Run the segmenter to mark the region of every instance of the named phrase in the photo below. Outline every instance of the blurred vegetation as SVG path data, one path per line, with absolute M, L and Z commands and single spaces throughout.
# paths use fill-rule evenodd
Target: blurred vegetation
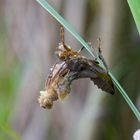
M 2 140 L 6 140 L 11 139 L 15 140 L 19 139 L 18 135 L 12 130 L 10 125 L 9 123 L 9 119 L 10 113 L 13 109 L 13 105 L 15 101 L 16 93 L 17 88 L 19 84 L 20 73 L 19 69 L 20 69 L 18 61 L 16 59 L 10 51 L 7 44 L 7 36 L 6 32 L 5 23 L 4 19 L 2 17 L 4 16 L 0 16 L 1 21 L 0 24 L 0 139 Z
M 137 31 L 131 14 L 127 3 L 120 0 L 121 5 L 123 10 L 123 12 L 119 19 L 117 28 L 115 32 L 115 38 L 113 44 L 112 66 L 113 72 L 116 76 L 119 81 L 127 92 L 134 103 L 139 107 L 140 101 L 140 78 L 139 74 L 140 70 L 140 38 Z M 3 16 L 3 12 L 0 10 L 0 20 L 1 18 L 0 27 L 0 140 L 17 140 L 21 139 L 19 134 L 11 128 L 10 120 L 10 116 L 17 98 L 17 91 L 19 86 L 21 75 L 22 67 L 17 58 L 7 39 L 8 37 L 7 30 L 5 26 L 6 22 Z M 99 119 L 99 123 L 97 129 L 97 140 L 127 140 L 132 139 L 133 132 L 140 127 L 135 117 L 131 111 L 128 107 L 121 95 L 117 91 L 113 98 L 110 96 L 106 96 L 102 104 L 105 110 L 104 109 L 103 115 L 101 119 Z M 84 27 L 84 33 L 85 38 L 89 38 L 91 35 L 91 27 L 94 20 L 94 15 L 96 15 L 98 11 L 98 7 L 99 3 L 96 1 L 88 0 L 86 4 L 87 4 L 86 9 L 86 15 Z

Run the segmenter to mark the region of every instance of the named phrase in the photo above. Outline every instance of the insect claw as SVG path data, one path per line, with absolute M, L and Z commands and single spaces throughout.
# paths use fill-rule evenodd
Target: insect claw
M 65 44 L 64 41 L 64 28 L 61 24 L 60 31 L 60 39 L 62 44 L 64 45 Z
M 105 67 L 108 72 L 108 67 L 106 63 L 104 58 L 103 57 L 101 47 L 101 40 L 100 36 L 97 40 L 98 42 L 98 58 L 101 60 Z
M 84 48 L 84 46 L 80 48 L 77 52 L 79 54 Z

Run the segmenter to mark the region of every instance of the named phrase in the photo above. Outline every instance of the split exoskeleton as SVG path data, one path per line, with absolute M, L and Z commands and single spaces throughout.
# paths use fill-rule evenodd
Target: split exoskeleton
M 101 67 L 100 67 L 97 61 L 89 59 L 84 56 L 80 55 L 80 53 L 83 48 L 82 48 L 78 51 L 73 51 L 70 46 L 66 45 L 64 39 L 64 29 L 62 26 L 60 30 L 60 35 L 61 41 L 56 49 L 56 53 L 60 61 L 52 66 L 45 85 L 45 91 L 40 91 L 40 96 L 38 100 L 39 102 L 41 107 L 50 109 L 53 106 L 53 102 L 59 99 L 59 100 L 63 101 L 69 94 L 71 90 L 71 84 L 73 80 L 81 78 L 90 78 L 98 87 L 104 91 L 114 94 L 114 87 L 111 79 L 109 75 L 108 74 L 108 69 L 106 64 L 101 54 L 100 45 L 100 41 L 99 43 L 99 47 L 98 56 L 102 61 L 106 68 L 105 70 Z

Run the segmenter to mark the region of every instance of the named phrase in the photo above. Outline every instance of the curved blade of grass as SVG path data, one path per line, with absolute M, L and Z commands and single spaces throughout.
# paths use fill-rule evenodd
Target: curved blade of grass
M 43 0 L 36 0 L 39 4 L 51 14 L 57 21 L 61 24 L 76 38 L 87 50 L 95 59 L 96 55 L 91 51 L 89 46 L 83 39 L 72 27 L 64 18 L 59 15 L 47 1 Z M 116 87 L 120 92 L 121 94 L 124 98 L 135 115 L 139 122 L 140 122 L 140 114 L 136 107 L 135 106 L 132 102 L 130 98 L 129 98 L 127 94 L 118 82 L 111 72 L 109 70 L 109 74 L 113 82 Z M 99 62 L 102 67 L 103 65 L 102 63 L 99 59 L 98 62 Z
M 73 27 L 61 16 L 59 16 L 61 15 L 57 13 L 59 12 L 56 12 L 48 2 L 44 0 L 36 0 L 40 5 L 50 13 L 53 17 L 67 29 L 80 43 L 85 47 L 94 58 L 97 56 L 94 54 L 93 53 L 90 49 L 90 47 L 81 37 L 74 29 L 75 28 L 71 28 Z
M 126 101 L 133 112 L 137 118 L 140 123 L 140 113 L 139 112 L 129 97 L 122 87 L 118 82 L 112 73 L 109 71 L 109 74 L 114 84 L 117 88 L 123 97 Z
M 140 35 L 140 0 L 128 0 L 128 3 L 133 16 L 137 27 Z

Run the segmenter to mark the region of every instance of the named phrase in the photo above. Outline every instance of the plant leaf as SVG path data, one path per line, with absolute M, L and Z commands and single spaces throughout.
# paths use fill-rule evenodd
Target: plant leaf
M 140 35 L 140 0 L 128 0 L 128 3 L 133 16 L 137 27 Z

